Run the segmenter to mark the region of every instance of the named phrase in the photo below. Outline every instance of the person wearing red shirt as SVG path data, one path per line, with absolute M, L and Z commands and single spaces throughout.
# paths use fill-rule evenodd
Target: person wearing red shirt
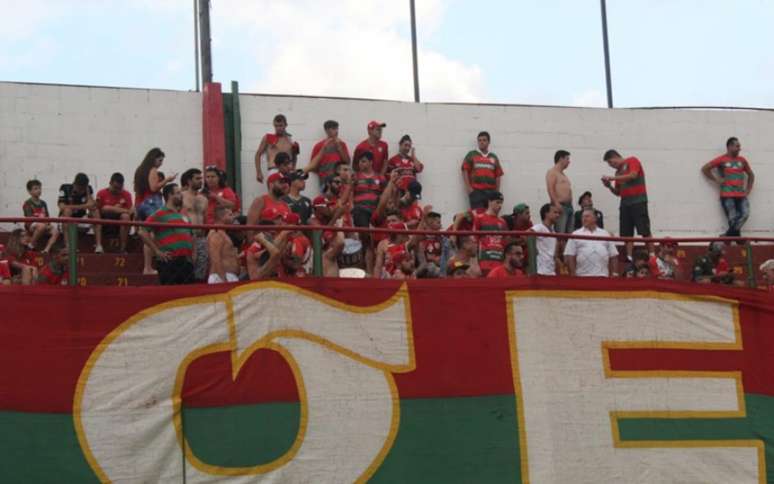
M 382 134 L 382 130 L 387 124 L 377 121 L 370 121 L 367 126 L 368 138 L 357 145 L 354 154 L 354 159 L 358 161 L 364 152 L 371 152 L 373 159 L 373 169 L 377 174 L 385 175 L 387 168 L 387 161 L 389 157 L 388 152 L 388 147 L 387 143 L 381 140 Z
M 293 164 L 291 170 L 295 168 L 297 157 L 300 151 L 299 143 L 293 141 L 292 136 L 286 129 L 288 124 L 285 115 L 281 114 L 277 114 L 273 119 L 274 133 L 268 133 L 263 136 L 255 155 L 256 179 L 259 183 L 263 182 L 263 174 L 261 166 L 261 159 L 265 152 L 267 161 L 267 171 L 275 167 L 275 158 L 280 153 L 286 153 Z
M 404 135 L 401 139 L 399 145 L 399 153 L 388 160 L 387 166 L 387 173 L 389 174 L 393 171 L 397 171 L 399 175 L 397 184 L 399 189 L 405 191 L 410 183 L 416 180 L 416 175 L 423 171 L 423 164 L 416 158 L 415 151 L 412 145 L 412 141 L 409 135 Z
M 504 262 L 493 269 L 488 273 L 487 278 L 494 278 L 524 277 L 524 252 L 523 247 L 513 240 L 505 248 Z
M 204 179 L 204 188 L 201 193 L 206 196 L 208 201 L 205 222 L 213 225 L 215 218 L 214 212 L 217 207 L 222 207 L 231 210 L 234 214 L 238 214 L 241 210 L 240 202 L 239 198 L 233 190 L 227 186 L 225 172 L 214 166 L 209 166 L 205 168 Z
M 327 178 L 335 174 L 337 164 L 343 162 L 349 165 L 351 160 L 349 150 L 345 142 L 339 138 L 339 122 L 332 120 L 327 120 L 323 126 L 326 134 L 326 138 L 316 143 L 313 147 L 309 164 L 304 169 L 305 173 L 313 172 L 317 173 L 320 187 L 323 186 Z
M 486 275 L 503 261 L 503 256 L 505 241 L 505 235 L 487 235 L 479 236 L 479 252 L 478 261 L 483 274 Z M 480 231 L 486 231 L 499 232 L 508 230 L 506 222 L 499 215 L 503 202 L 503 197 L 501 193 L 497 192 L 490 192 L 487 211 L 482 214 L 473 217 L 473 230 Z
M 283 215 L 291 212 L 290 207 L 281 199 L 289 192 L 289 181 L 281 172 L 275 172 L 267 177 L 267 183 L 268 193 L 255 198 L 248 211 L 246 222 L 247 225 L 257 225 L 264 209 L 271 208 Z M 252 238 L 254 234 L 248 232 L 247 237 Z
M 52 257 L 48 264 L 41 269 L 38 276 L 37 281 L 38 284 L 56 285 L 66 285 L 68 282 L 68 249 L 64 247 L 53 252 Z
M 611 167 L 616 169 L 616 176 L 602 176 L 602 184 L 621 199 L 619 213 L 620 231 L 620 237 L 633 237 L 635 228 L 640 236 L 647 238 L 651 237 L 650 219 L 648 212 L 648 202 L 644 170 L 639 160 L 635 157 L 624 158 L 615 150 L 611 149 L 604 153 L 603 159 Z M 631 262 L 633 250 L 633 242 L 626 242 L 627 257 Z M 653 253 L 654 249 L 651 243 L 648 243 L 648 252 Z
M 133 218 L 134 212 L 131 194 L 124 189 L 124 176 L 120 173 L 113 173 L 110 178 L 109 187 L 99 190 L 96 197 L 97 205 L 101 219 L 116 220 L 129 221 Z M 129 226 L 123 225 L 119 227 L 119 251 L 126 254 L 126 249 L 129 231 Z
M 750 208 L 748 196 L 753 187 L 755 177 L 747 160 L 739 154 L 741 150 L 741 145 L 737 137 L 731 137 L 726 141 L 727 152 L 705 164 L 701 171 L 706 177 L 719 185 L 720 189 L 720 200 L 728 221 L 728 230 L 722 235 L 730 237 L 739 237 L 741 229 L 749 216 Z M 712 172 L 717 170 L 717 174 Z
M 477 137 L 478 150 L 473 150 L 467 153 L 462 163 L 463 180 L 469 199 L 470 209 L 483 208 L 487 207 L 488 196 L 491 192 L 499 191 L 501 179 L 503 172 L 499 159 L 495 153 L 489 151 L 491 138 L 488 132 L 482 130 Z

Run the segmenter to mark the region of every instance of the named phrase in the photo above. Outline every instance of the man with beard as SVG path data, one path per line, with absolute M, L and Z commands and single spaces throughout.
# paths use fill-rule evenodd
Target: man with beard
M 200 191 L 203 185 L 203 175 L 201 170 L 193 168 L 183 173 L 181 177 L 183 204 L 181 213 L 191 224 L 196 225 L 204 223 L 206 214 L 208 209 L 208 199 Z M 194 265 L 195 269 L 194 274 L 196 280 L 202 282 L 207 278 L 208 264 L 207 238 L 205 232 L 199 228 L 192 231 L 196 248 L 196 257 L 194 260 Z
M 290 207 L 281 199 L 289 192 L 289 183 L 287 178 L 281 172 L 275 172 L 268 176 L 267 185 L 268 193 L 258 197 L 252 202 L 248 212 L 246 221 L 247 225 L 257 225 L 264 210 L 269 209 L 277 212 L 280 216 L 284 216 L 291 212 Z M 248 232 L 247 237 L 252 239 L 254 234 Z
M 168 224 L 168 227 L 141 228 L 139 232 L 141 238 L 152 250 L 157 260 L 157 266 L 160 285 L 190 284 L 195 282 L 193 261 L 194 255 L 194 247 L 191 229 L 185 227 L 190 225 L 180 212 L 183 202 L 182 192 L 177 184 L 169 183 L 162 190 L 162 194 L 165 204 L 145 220 L 148 222 Z M 153 231 L 154 237 L 149 236 L 148 230 Z
M 239 266 L 239 262 L 237 256 L 237 251 L 225 230 L 219 229 L 211 230 L 207 237 L 207 248 L 209 252 L 209 271 L 208 284 L 215 284 L 227 282 L 238 282 Z M 230 209 L 223 207 L 218 207 L 215 211 L 215 223 L 221 225 L 229 225 L 233 223 L 233 213 Z
M 524 252 L 523 248 L 518 242 L 512 241 L 505 246 L 504 253 L 504 260 L 502 264 L 494 268 L 488 273 L 487 278 L 498 278 L 521 277 L 526 276 L 523 269 L 524 263 Z

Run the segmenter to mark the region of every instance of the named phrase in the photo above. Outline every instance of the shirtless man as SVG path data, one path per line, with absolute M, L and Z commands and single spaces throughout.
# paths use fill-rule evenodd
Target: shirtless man
M 275 133 L 268 133 L 263 136 L 255 155 L 256 179 L 259 183 L 263 183 L 264 177 L 261 166 L 261 159 L 265 152 L 267 161 L 267 170 L 271 171 L 275 166 L 274 160 L 277 154 L 281 152 L 287 153 L 290 157 L 292 161 L 292 169 L 295 169 L 297 157 L 300 150 L 298 144 L 292 140 L 292 135 L 286 131 L 287 123 L 286 117 L 282 114 L 277 114 L 272 121 L 275 129 Z
M 203 224 L 208 205 L 208 200 L 200 191 L 203 185 L 203 175 L 201 170 L 193 168 L 188 170 L 181 175 L 181 179 L 183 202 L 181 213 L 192 224 Z M 206 279 L 208 267 L 207 239 L 204 231 L 200 229 L 192 230 L 194 241 L 196 257 L 194 261 L 194 276 L 197 281 L 202 282 Z
M 208 284 L 215 284 L 227 282 L 238 282 L 239 266 L 237 251 L 225 230 L 211 230 L 207 237 L 207 247 L 209 254 L 209 276 L 207 280 Z M 215 220 L 216 224 L 229 224 L 233 223 L 233 213 L 230 209 L 223 207 L 217 207 L 215 210 Z
M 560 208 L 561 214 L 553 229 L 558 233 L 571 233 L 573 230 L 573 222 L 572 191 L 571 182 L 564 172 L 570 164 L 570 153 L 564 150 L 560 150 L 555 153 L 554 160 L 555 165 L 546 172 L 546 184 L 549 197 L 552 204 Z

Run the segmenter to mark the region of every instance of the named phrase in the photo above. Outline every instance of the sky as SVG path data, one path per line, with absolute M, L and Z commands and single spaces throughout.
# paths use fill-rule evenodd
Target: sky
M 599 0 L 416 0 L 421 94 L 423 101 L 603 106 L 606 102 Z M 213 65 L 215 77 L 227 91 L 231 80 L 238 80 L 241 92 L 413 100 L 413 93 L 408 0 L 212 0 Z M 770 46 L 774 44 L 774 0 L 607 0 L 614 104 L 619 107 L 692 105 L 774 107 L 774 57 Z M 192 90 L 195 84 L 193 0 L 0 0 L 4 20 L 0 35 L 0 81 L 13 81 Z

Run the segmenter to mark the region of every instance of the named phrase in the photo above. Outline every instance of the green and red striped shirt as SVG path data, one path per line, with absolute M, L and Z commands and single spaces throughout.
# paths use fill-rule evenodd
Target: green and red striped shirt
M 477 150 L 471 150 L 465 157 L 462 166 L 462 170 L 468 174 L 472 188 L 476 190 L 497 190 L 497 179 L 504 174 L 500 164 L 499 159 L 495 153 L 491 152 L 485 155 Z
M 359 172 L 354 177 L 354 206 L 363 208 L 371 212 L 376 209 L 381 194 L 386 184 L 385 178 L 375 173 L 368 174 Z
M 727 154 L 718 157 L 710 162 L 712 168 L 717 168 L 724 180 L 721 185 L 720 190 L 720 198 L 741 198 L 747 196 L 746 187 L 746 172 L 748 164 L 747 160 L 743 157 L 739 157 L 733 158 Z
M 644 171 L 639 160 L 635 157 L 630 157 L 625 159 L 623 164 L 617 174 L 618 176 L 627 175 L 632 173 L 636 173 L 637 177 L 626 182 L 616 182 L 616 187 L 618 188 L 622 206 L 629 206 L 647 202 L 647 192 Z
M 191 230 L 181 226 L 189 225 L 189 223 L 181 214 L 166 207 L 162 207 L 145 220 L 149 222 L 171 224 L 169 228 L 165 227 L 161 228 L 153 228 L 156 243 L 161 251 L 169 254 L 170 257 L 192 257 L 193 253 L 193 242 Z
M 501 235 L 488 235 L 479 237 L 479 252 L 478 256 L 479 264 L 482 270 L 487 271 L 493 269 L 502 263 L 504 255 L 505 238 Z M 508 230 L 507 223 L 499 216 L 482 213 L 483 214 L 473 215 L 473 230 L 498 232 Z

